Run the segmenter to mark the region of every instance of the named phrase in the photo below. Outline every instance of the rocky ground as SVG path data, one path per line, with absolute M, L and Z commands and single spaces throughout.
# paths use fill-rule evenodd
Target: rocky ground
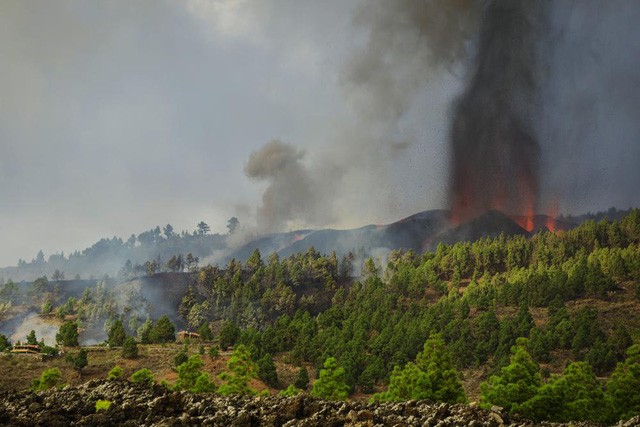
M 9 391 L 0 394 L 0 424 L 14 426 L 96 426 L 113 425 L 136 426 L 177 426 L 200 425 L 223 426 L 491 426 L 509 425 L 528 426 L 535 424 L 524 420 L 511 419 L 498 410 L 492 411 L 466 405 L 432 404 L 425 402 L 411 402 L 376 404 L 368 404 L 356 402 L 331 402 L 318 400 L 307 395 L 289 398 L 273 397 L 225 397 L 170 391 L 160 386 L 149 387 L 124 381 L 93 380 L 77 387 L 68 386 L 61 390 L 53 389 L 36 393 L 28 391 Z M 107 400 L 112 403 L 108 410 L 95 411 L 97 400 Z M 640 425 L 640 418 L 624 425 L 627 426 Z M 587 424 L 573 423 L 573 427 Z

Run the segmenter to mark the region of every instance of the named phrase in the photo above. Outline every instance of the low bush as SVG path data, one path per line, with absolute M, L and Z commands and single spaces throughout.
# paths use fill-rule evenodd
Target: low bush
M 120 378 L 123 374 L 123 370 L 120 366 L 116 365 L 108 372 L 108 379 L 110 380 L 114 380 Z
M 150 370 L 145 368 L 139 370 L 132 374 L 130 378 L 133 383 L 141 383 L 151 385 L 155 382 L 155 378 Z
M 105 411 L 109 409 L 111 405 L 111 402 L 108 400 L 98 400 L 95 405 L 96 411 L 97 412 L 103 410 Z
M 50 368 L 44 370 L 41 375 L 39 379 L 34 379 L 32 383 L 32 390 L 36 391 L 48 389 L 57 386 L 61 378 L 61 371 L 57 368 Z

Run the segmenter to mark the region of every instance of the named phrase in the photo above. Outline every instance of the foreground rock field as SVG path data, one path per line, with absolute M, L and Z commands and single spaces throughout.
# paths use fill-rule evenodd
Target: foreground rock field
M 275 397 L 225 397 L 170 391 L 160 386 L 148 387 L 123 381 L 94 380 L 76 387 L 69 386 L 61 390 L 53 389 L 36 393 L 28 391 L 9 391 L 0 394 L 0 424 L 16 426 L 96 426 L 113 425 L 136 426 L 177 426 L 200 425 L 223 426 L 494 426 L 507 425 L 530 426 L 534 424 L 525 420 L 510 419 L 498 411 L 490 411 L 467 405 L 431 404 L 427 402 L 411 402 L 376 404 L 353 402 L 331 402 L 318 400 L 307 395 L 289 398 Z M 96 403 L 99 399 L 111 401 L 111 408 L 96 412 Z M 623 424 L 627 426 L 640 425 L 640 418 Z M 572 423 L 573 426 L 589 426 L 593 424 Z M 550 426 L 560 424 L 545 423 Z

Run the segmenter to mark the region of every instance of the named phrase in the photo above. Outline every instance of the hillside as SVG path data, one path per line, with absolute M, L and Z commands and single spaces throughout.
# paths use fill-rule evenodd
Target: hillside
M 80 298 L 60 299 L 62 284 L 41 283 L 41 293 L 30 293 L 44 312 L 45 305 L 56 322 L 80 322 L 80 338 L 97 328 L 106 331 L 122 320 L 121 331 L 141 341 L 142 356 L 134 362 L 121 361 L 132 368 L 148 365 L 159 376 L 173 382 L 170 351 L 163 357 L 150 354 L 157 348 L 179 350 L 174 344 L 153 345 L 159 314 L 166 311 L 178 326 L 194 330 L 211 329 L 220 347 L 243 348 L 256 363 L 275 364 L 281 390 L 291 382 L 291 373 L 304 364 L 319 373 L 332 360 L 343 370 L 341 380 L 352 399 L 406 400 L 424 398 L 453 402 L 473 401 L 506 407 L 510 414 L 520 414 L 540 421 L 585 419 L 604 422 L 627 419 L 640 412 L 627 392 L 612 394 L 625 383 L 620 379 L 636 370 L 640 328 L 640 211 L 634 210 L 619 221 L 589 221 L 567 231 L 530 234 L 497 211 L 443 233 L 480 237 L 473 242 L 439 243 L 432 252 L 391 251 L 386 259 L 358 261 L 354 256 L 323 255 L 313 248 L 285 257 L 274 253 L 265 258 L 255 249 L 244 263 L 232 259 L 225 267 L 204 266 L 191 273 L 159 274 L 122 283 L 100 283 L 84 290 Z M 441 366 L 458 386 L 456 397 L 443 398 L 434 391 L 408 389 L 398 383 L 425 374 L 429 357 L 448 362 Z M 527 361 L 529 390 L 513 401 L 491 395 L 491 390 L 517 361 Z M 575 406 L 571 398 L 578 395 L 564 391 L 557 409 L 542 407 L 548 394 L 572 379 L 577 369 L 591 397 L 588 405 Z M 97 363 L 100 356 L 90 354 L 87 373 L 101 379 L 120 356 L 106 352 L 108 362 Z M 19 367 L 33 378 L 39 368 Z M 218 368 L 206 363 L 206 372 L 218 376 Z M 8 363 L 22 363 L 26 360 L 11 356 Z M 607 408 L 597 413 L 578 408 Z M 19 384 L 21 379 L 14 377 L 7 386 Z M 474 234 L 479 228 L 488 234 L 484 237 Z M 91 359 L 100 368 L 92 372 Z

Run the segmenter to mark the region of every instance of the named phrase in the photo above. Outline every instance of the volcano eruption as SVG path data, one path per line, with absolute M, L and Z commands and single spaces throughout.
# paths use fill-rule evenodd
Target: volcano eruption
M 494 209 L 523 217 L 520 225 L 528 231 L 534 230 L 533 218 L 538 197 L 540 149 L 533 121 L 536 114 L 536 84 L 540 67 L 536 51 L 536 38 L 543 20 L 543 3 L 523 0 L 505 2 L 497 1 L 488 2 L 482 13 L 476 63 L 470 82 L 457 103 L 451 131 L 450 205 L 454 224 L 466 222 L 484 212 Z

